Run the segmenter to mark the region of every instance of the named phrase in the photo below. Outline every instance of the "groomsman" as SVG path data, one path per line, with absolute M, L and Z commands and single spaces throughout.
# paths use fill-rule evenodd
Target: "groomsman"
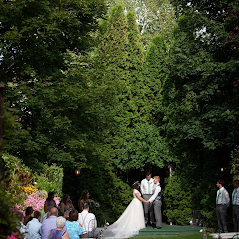
M 232 195 L 232 201 L 233 213 L 233 217 L 234 231 L 237 232 L 239 231 L 239 180 L 235 180 L 233 186 L 234 184 L 234 189 Z
M 140 188 L 143 198 L 147 201 L 153 194 L 153 193 L 155 186 L 154 181 L 151 177 L 151 172 L 147 172 L 146 174 L 146 178 L 141 181 L 141 185 Z M 144 207 L 144 214 L 145 222 L 146 226 L 148 223 L 148 218 L 150 215 L 150 224 L 152 225 L 154 222 L 154 216 L 153 207 L 150 205 L 152 204 L 143 203 Z
M 154 183 L 156 186 L 153 194 L 148 201 L 151 203 L 153 203 L 154 212 L 156 220 L 156 227 L 153 229 L 161 229 L 162 227 L 162 216 L 161 209 L 162 203 L 161 198 L 162 200 L 162 194 L 161 187 L 159 181 L 160 183 L 160 177 L 158 176 L 154 176 Z
M 228 192 L 224 187 L 224 181 L 220 179 L 220 180 L 217 181 L 217 184 L 216 184 L 219 189 L 217 192 L 216 201 L 216 210 L 218 226 L 219 232 L 226 233 L 224 232 L 228 232 L 227 227 L 226 219 L 227 209 L 230 203 L 230 200 Z

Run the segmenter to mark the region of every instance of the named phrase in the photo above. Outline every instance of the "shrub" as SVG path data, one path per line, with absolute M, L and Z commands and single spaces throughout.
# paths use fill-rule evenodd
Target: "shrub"
M 191 199 L 191 195 L 183 190 L 182 189 L 179 178 L 176 176 L 172 176 L 171 180 L 168 181 L 166 186 L 163 192 L 163 199 L 165 204 L 165 208 L 164 213 L 167 217 L 169 222 L 175 223 L 181 225 L 185 225 L 189 224 L 189 220 L 192 216 Z

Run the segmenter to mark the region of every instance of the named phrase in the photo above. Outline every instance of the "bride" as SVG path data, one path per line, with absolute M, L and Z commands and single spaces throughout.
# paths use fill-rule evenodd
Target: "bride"
M 140 192 L 138 190 L 140 186 L 140 185 L 139 181 L 137 181 L 132 185 L 133 191 L 133 199 L 118 220 L 111 225 L 103 232 L 102 237 L 103 238 L 127 238 L 132 237 L 138 234 L 140 229 L 141 229 L 145 228 L 145 224 L 142 201 L 143 202 L 149 203 L 148 201 L 144 200 L 141 196 Z

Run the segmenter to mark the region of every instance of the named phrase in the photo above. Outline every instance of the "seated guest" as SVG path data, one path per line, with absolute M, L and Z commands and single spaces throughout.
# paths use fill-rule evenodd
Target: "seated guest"
M 95 233 L 96 226 L 97 228 L 97 223 L 95 215 L 93 213 L 89 213 L 89 204 L 85 202 L 83 204 L 83 210 L 82 212 L 78 214 L 78 221 L 82 226 L 84 231 L 83 234 L 83 238 L 90 238 L 92 237 L 97 238 L 98 236 L 96 232 Z
M 41 224 L 45 219 L 49 218 L 50 214 L 50 210 L 54 207 L 53 206 L 49 206 L 47 209 L 47 213 L 43 214 L 40 219 Z
M 47 213 L 47 209 L 49 206 L 56 207 L 56 202 L 54 200 L 54 192 L 49 192 L 48 194 L 48 198 L 47 196 L 45 203 L 44 204 L 44 212 Z
M 50 230 L 48 239 L 69 239 L 69 233 L 64 230 L 63 229 L 65 225 L 66 221 L 67 220 L 63 217 L 61 216 L 56 219 L 56 224 L 57 228 Z
M 27 228 L 23 223 L 24 220 L 24 216 L 22 212 L 16 212 L 16 216 L 19 220 L 20 221 L 20 225 L 17 226 L 17 228 L 22 235 L 23 235 L 24 239 L 27 239 Z
M 40 231 L 41 227 L 42 224 L 39 222 L 41 215 L 42 214 L 38 211 L 35 211 L 34 214 L 34 216 L 32 220 L 27 223 L 27 233 L 28 239 L 41 239 Z
M 72 210 L 71 212 L 70 210 L 69 218 L 66 222 L 66 225 L 65 225 L 67 229 L 67 231 L 69 234 L 70 239 L 79 239 L 79 236 L 83 233 L 83 229 L 79 223 L 78 221 L 77 223 L 78 216 L 78 212 L 76 210 Z
M 69 209 L 74 209 L 74 207 L 71 200 L 69 195 L 65 194 L 64 194 L 61 201 L 60 206 L 61 212 L 63 216 L 66 210 L 67 211 Z
M 69 215 L 70 211 L 73 211 L 71 210 L 73 209 L 69 208 L 65 211 L 64 216 L 64 217 L 67 221 L 69 219 Z
M 42 239 L 48 239 L 48 236 L 51 229 L 53 229 L 57 228 L 56 224 L 56 220 L 58 215 L 58 211 L 57 208 L 53 207 L 50 211 L 49 218 L 44 220 L 41 227 L 41 233 Z M 67 231 L 65 227 L 64 226 L 63 230 Z
M 33 208 L 31 207 L 27 207 L 25 213 L 24 221 L 22 222 L 26 225 L 29 221 L 31 221 L 33 217 L 31 215 L 33 212 Z

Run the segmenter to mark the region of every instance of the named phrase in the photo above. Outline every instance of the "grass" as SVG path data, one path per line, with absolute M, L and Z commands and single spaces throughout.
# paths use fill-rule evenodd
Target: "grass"
M 198 234 L 184 235 L 180 235 L 176 236 L 178 235 L 172 236 L 164 236 L 166 235 L 160 236 L 161 235 L 146 237 L 142 236 L 138 236 L 134 238 L 147 239 L 154 239 L 159 238 L 166 237 L 166 239 L 202 239 L 203 237 L 203 233 L 196 233 Z M 208 235 L 207 234 L 207 239 L 212 239 L 212 237 Z

